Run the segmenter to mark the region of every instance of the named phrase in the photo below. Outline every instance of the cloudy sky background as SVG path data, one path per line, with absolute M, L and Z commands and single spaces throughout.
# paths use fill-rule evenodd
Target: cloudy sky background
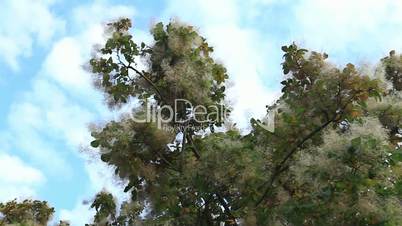
M 82 1 L 74 0 L 0 0 L 0 116 L 0 197 L 0 201 L 26 197 L 48 200 L 56 209 L 55 221 L 61 218 L 71 220 L 74 226 L 88 222 L 91 214 L 83 200 L 89 200 L 97 192 L 103 189 L 111 191 L 121 199 L 125 197 L 120 188 L 122 183 L 113 178 L 111 170 L 94 158 L 88 144 L 91 139 L 87 127 L 92 123 L 101 123 L 119 116 L 119 112 L 110 112 L 104 105 L 102 95 L 92 87 L 90 76 L 82 67 L 89 58 L 94 44 L 104 42 L 103 25 L 109 20 L 124 16 L 133 19 L 134 27 L 133 32 L 135 39 L 150 42 L 149 27 L 159 21 L 168 22 L 170 18 L 176 18 L 183 22 L 195 25 L 215 48 L 215 57 L 227 67 L 231 78 L 230 100 L 235 108 L 233 119 L 243 128 L 247 128 L 248 119 L 252 116 L 258 117 L 264 114 L 266 104 L 272 103 L 280 90 L 282 53 L 280 47 L 293 41 L 308 49 L 327 52 L 334 64 L 341 66 L 349 62 L 357 64 L 375 64 L 392 49 L 402 52 L 402 1 L 378 0 L 252 0 L 248 1 L 224 0 L 172 0 L 168 1 L 114 0 Z

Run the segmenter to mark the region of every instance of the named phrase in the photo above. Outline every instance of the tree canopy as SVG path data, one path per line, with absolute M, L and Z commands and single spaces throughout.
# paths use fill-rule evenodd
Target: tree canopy
M 281 48 L 284 53 L 282 66 L 284 77 L 281 96 L 273 105 L 267 106 L 267 112 L 275 112 L 274 132 L 265 130 L 263 119 L 250 119 L 251 130 L 246 134 L 241 133 L 228 119 L 231 107 L 226 99 L 225 85 L 229 77 L 224 66 L 213 57 L 213 49 L 194 27 L 174 21 L 167 24 L 158 23 L 150 30 L 154 40 L 151 44 L 136 43 L 130 30 L 131 22 L 128 18 L 109 23 L 107 29 L 109 37 L 89 62 L 95 85 L 104 93 L 109 107 L 117 108 L 138 100 L 131 115 L 122 116 L 121 120 L 108 122 L 93 129 L 91 146 L 99 150 L 102 161 L 114 167 L 116 176 L 129 183 L 124 190 L 132 197 L 119 205 L 112 195 L 106 192 L 97 193 L 91 206 L 97 212 L 91 225 L 170 225 L 174 226 L 253 225 L 263 226 L 368 225 L 399 226 L 402 221 L 402 151 L 400 147 L 402 140 L 402 56 L 393 51 L 379 62 L 374 72 L 350 63 L 341 69 L 328 61 L 328 55 L 301 48 L 294 43 Z M 8 223 L 19 222 L 2 204 L 0 211 Z M 48 220 L 53 210 L 48 208 L 45 215 L 36 215 L 35 221 L 41 223 Z
M 46 201 L 30 200 L 25 200 L 21 202 L 17 202 L 15 199 L 6 203 L 0 203 L 0 226 L 7 225 L 22 225 L 26 226 L 39 225 L 46 225 L 52 216 L 54 212 L 54 208 L 48 206 L 48 204 Z

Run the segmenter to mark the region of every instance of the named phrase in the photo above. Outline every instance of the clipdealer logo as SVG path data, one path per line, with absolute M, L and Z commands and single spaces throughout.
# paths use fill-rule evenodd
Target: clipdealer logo
M 162 129 L 166 128 L 166 125 L 170 123 L 179 124 L 184 124 L 191 120 L 196 123 L 201 124 L 207 123 L 216 122 L 220 123 L 225 121 L 229 114 L 223 104 L 221 105 L 212 105 L 208 106 L 200 105 L 193 105 L 189 100 L 183 99 L 175 99 L 174 106 L 168 105 L 157 106 L 149 102 L 146 103 L 145 114 L 140 116 L 133 115 L 133 120 L 138 123 L 145 123 L 156 122 L 158 128 Z M 275 120 L 276 110 L 270 110 L 261 120 L 255 121 L 259 126 L 268 131 L 273 133 L 275 129 Z M 180 117 L 179 116 L 178 112 L 182 111 L 185 110 L 185 114 Z

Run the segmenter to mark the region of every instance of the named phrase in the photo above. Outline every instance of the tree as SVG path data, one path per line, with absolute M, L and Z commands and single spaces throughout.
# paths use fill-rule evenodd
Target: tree
M 138 217 L 141 209 L 136 202 L 123 202 L 120 207 L 119 211 L 117 211 L 116 201 L 112 195 L 113 194 L 103 191 L 98 193 L 94 199 L 92 203 L 91 208 L 95 208 L 96 212 L 93 224 L 87 224 L 87 226 L 114 225 L 118 226 L 121 225 L 137 225 L 141 222 Z
M 42 226 L 46 225 L 52 216 L 54 212 L 54 208 L 48 206 L 47 202 L 43 201 L 33 200 L 28 200 L 28 199 L 18 203 L 15 199 L 4 204 L 0 202 L 0 225 L 10 225 L 33 226 L 38 226 L 36 225 Z
M 173 21 L 166 25 L 158 23 L 151 30 L 154 40 L 152 44 L 136 44 L 130 31 L 131 23 L 130 19 L 121 19 L 107 25 L 108 39 L 89 62 L 96 86 L 103 91 L 109 107 L 117 108 L 135 101 L 133 113 L 93 129 L 91 146 L 99 150 L 101 160 L 114 167 L 116 176 L 128 182 L 123 192 L 131 193 L 131 199 L 119 205 L 110 193 L 103 191 L 96 195 L 91 206 L 96 212 L 92 223 L 87 226 L 160 225 L 182 226 L 247 225 L 299 226 L 340 225 L 348 226 L 365 225 L 399 226 L 402 220 L 402 94 L 399 88 L 402 74 L 402 56 L 391 50 L 390 56 L 383 58 L 375 72 L 367 74 L 363 68 L 348 64 L 343 68 L 338 68 L 327 61 L 329 55 L 303 49 L 294 44 L 281 47 L 284 53 L 282 95 L 273 105 L 267 106 L 267 113 L 275 112 L 275 132 L 265 130 L 265 119 L 250 119 L 251 131 L 244 135 L 226 120 L 230 110 L 225 98 L 226 69 L 213 58 L 213 49 L 193 27 Z M 10 212 L 2 203 L 0 210 L 4 215 L 2 219 L 6 224 L 25 222 L 25 209 Z M 35 218 L 38 223 L 47 222 L 53 210 L 45 217 Z M 15 201 L 10 206 L 19 206 Z
M 251 119 L 252 131 L 244 136 L 236 128 L 225 129 L 224 120 L 229 108 L 224 102 L 225 93 L 226 69 L 212 58 L 213 49 L 192 27 L 174 21 L 165 26 L 161 23 L 156 24 L 151 32 L 154 38 L 152 45 L 135 44 L 129 31 L 131 20 L 124 19 L 109 24 L 110 37 L 90 63 L 96 84 L 105 94 L 110 107 L 118 107 L 134 98 L 140 102 L 133 114 L 118 121 L 113 121 L 93 131 L 94 141 L 90 144 L 101 151 L 101 160 L 116 168 L 115 174 L 129 182 L 124 192 L 131 192 L 132 202 L 138 206 L 135 219 L 143 225 L 220 225 L 222 221 L 226 225 L 378 225 L 397 225 L 401 220 L 401 151 L 398 147 L 402 114 L 401 97 L 398 89 L 400 57 L 383 58 L 381 65 L 386 73 L 386 79 L 392 82 L 395 90 L 391 93 L 377 74 L 370 76 L 363 74 L 361 69 L 349 63 L 344 69 L 339 69 L 327 62 L 328 55 L 302 49 L 294 44 L 282 47 L 284 54 L 283 71 L 287 78 L 283 81 L 282 95 L 274 105 L 267 107 L 267 111 L 276 111 L 274 134 L 265 130 L 258 119 Z M 150 104 L 158 113 L 156 120 L 137 120 L 147 118 L 147 108 Z M 187 102 L 173 108 L 176 99 L 187 99 Z M 198 105 L 214 107 L 204 109 L 193 107 Z M 177 116 L 178 120 L 167 120 L 171 115 Z M 212 109 L 221 109 L 213 115 Z M 172 107 L 173 111 L 165 111 L 168 107 Z M 166 145 L 174 139 L 174 145 Z
M 381 59 L 383 66 L 384 64 L 385 75 L 386 79 L 390 81 L 392 84 L 394 92 L 395 91 L 401 91 L 402 89 L 402 74 L 401 76 L 402 70 L 401 60 L 402 61 L 401 55 L 398 56 L 394 50 L 390 52 L 389 56 L 385 57 L 386 58 Z

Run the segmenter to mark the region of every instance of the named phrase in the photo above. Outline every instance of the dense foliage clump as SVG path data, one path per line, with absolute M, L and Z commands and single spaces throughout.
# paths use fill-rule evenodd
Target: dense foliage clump
M 15 199 L 6 203 L 0 203 L 0 226 L 6 225 L 37 226 L 35 225 L 43 226 L 47 225 L 47 223 L 51 218 L 54 212 L 54 208 L 49 207 L 47 202 L 43 201 L 31 200 L 25 200 L 21 202 L 17 202 Z

